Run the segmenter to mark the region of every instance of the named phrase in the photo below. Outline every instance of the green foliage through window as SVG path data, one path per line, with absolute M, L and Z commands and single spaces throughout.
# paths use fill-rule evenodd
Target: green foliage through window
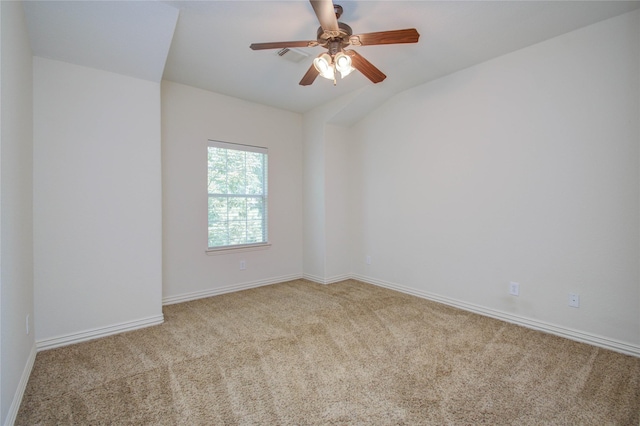
M 252 147 L 221 142 L 210 141 L 208 148 L 208 248 L 264 243 L 267 243 L 267 153 L 265 148 Z

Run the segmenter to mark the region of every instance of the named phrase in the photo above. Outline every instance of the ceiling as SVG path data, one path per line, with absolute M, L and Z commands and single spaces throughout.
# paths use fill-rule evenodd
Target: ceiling
M 437 78 L 576 29 L 639 8 L 640 1 L 368 1 L 338 0 L 345 10 L 340 20 L 350 25 L 355 34 L 416 27 L 421 36 L 417 44 L 367 46 L 354 48 L 389 77 L 375 86 L 357 71 L 338 83 L 318 77 L 312 86 L 297 85 L 315 57 L 322 51 L 321 47 L 298 49 L 310 55 L 300 62 L 293 62 L 277 55 L 275 50 L 252 51 L 249 47 L 250 43 L 297 40 L 315 40 L 318 23 L 310 3 L 305 0 L 272 1 L 63 1 L 24 1 L 24 7 L 32 50 L 35 55 L 154 81 L 168 80 L 242 99 L 301 113 L 339 99 L 349 99 L 348 106 L 336 121 L 346 123 L 353 122 L 393 94 Z

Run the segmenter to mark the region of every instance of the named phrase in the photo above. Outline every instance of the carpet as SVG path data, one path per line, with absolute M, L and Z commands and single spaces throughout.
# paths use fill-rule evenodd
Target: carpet
M 119 424 L 126 425 L 411 425 L 473 424 L 638 425 L 640 420 L 640 359 L 521 327 L 401 293 L 352 280 L 326 285 L 297 280 L 163 307 L 165 324 L 38 353 L 15 425 Z

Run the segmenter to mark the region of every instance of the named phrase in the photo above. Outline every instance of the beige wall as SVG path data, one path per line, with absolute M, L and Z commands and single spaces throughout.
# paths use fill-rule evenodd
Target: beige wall
M 1 100 L 0 109 L 0 234 L 1 238 L 0 255 L 0 353 L 0 393 L 1 397 L 0 412 L 0 424 L 13 424 L 35 356 L 33 294 L 33 242 L 32 219 L 33 215 L 32 196 L 33 149 L 32 59 L 22 5 L 18 2 L 0 2 L 0 50 L 1 54 L 0 85 Z M 29 332 L 27 333 L 27 315 L 29 323 Z
M 161 192 L 160 89 L 160 84 L 99 70 L 36 57 L 34 61 L 34 219 L 35 304 L 37 324 L 36 337 L 40 349 L 162 322 Z
M 163 220 L 163 296 L 166 304 L 300 277 L 302 272 L 302 117 L 297 114 L 240 100 L 164 80 L 162 87 Z M 231 251 L 215 255 L 207 255 L 207 198 L 206 185 L 207 165 L 206 161 L 207 143 L 209 139 L 227 142 L 261 146 L 268 148 L 268 222 L 269 248 L 252 251 Z M 245 261 L 246 269 L 240 271 L 239 264 L 241 260 Z
M 361 121 L 352 131 L 351 155 L 353 196 L 353 272 L 360 277 L 506 318 L 580 338 L 582 334 L 640 353 L 640 202 L 639 155 L 640 133 L 640 11 L 617 17 L 501 57 L 399 94 Z M 580 309 L 568 307 L 568 293 L 580 294 Z M 520 297 L 508 295 L 509 281 L 520 282 Z M 366 255 L 372 256 L 371 267 L 362 262 Z

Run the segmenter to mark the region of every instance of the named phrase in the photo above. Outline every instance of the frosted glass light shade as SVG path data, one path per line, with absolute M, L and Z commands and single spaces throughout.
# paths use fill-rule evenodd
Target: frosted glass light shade
M 336 69 L 340 72 L 342 78 L 343 78 L 350 74 L 354 69 L 352 65 L 351 57 L 347 55 L 342 52 L 335 55 L 335 65 Z
M 331 57 L 331 56 L 326 53 L 321 54 L 321 55 L 314 59 L 313 64 L 316 69 L 322 77 L 332 80 L 335 78 L 335 72 Z

